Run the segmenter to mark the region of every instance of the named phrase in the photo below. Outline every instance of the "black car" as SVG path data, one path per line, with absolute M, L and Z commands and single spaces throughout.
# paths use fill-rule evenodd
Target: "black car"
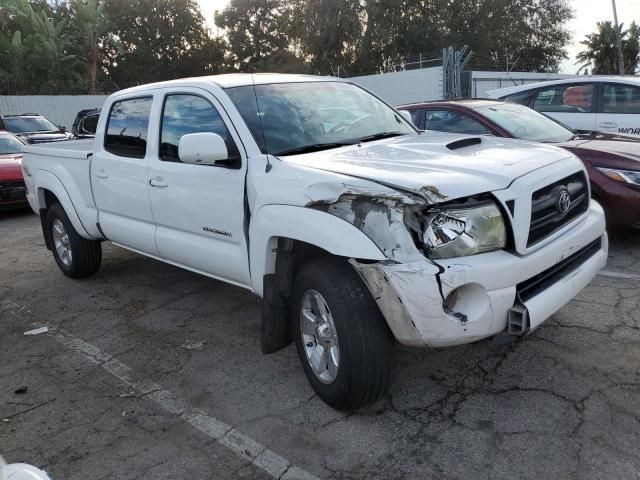
M 6 130 L 16 135 L 28 143 L 33 144 L 49 142 L 65 141 L 71 139 L 71 135 L 66 132 L 64 127 L 58 126 L 41 115 L 33 113 L 28 114 L 10 115 L 0 115 L 0 130 Z
M 90 138 L 94 138 L 101 109 L 86 109 L 78 112 L 72 126 L 72 134 L 75 139 Z

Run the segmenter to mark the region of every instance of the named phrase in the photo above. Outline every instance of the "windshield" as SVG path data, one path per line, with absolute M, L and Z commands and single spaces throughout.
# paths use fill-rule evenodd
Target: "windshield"
M 312 82 L 269 84 L 254 86 L 247 86 L 230 88 L 226 91 L 252 132 L 263 153 L 282 155 L 318 150 L 399 135 L 417 133 L 396 111 L 366 91 L 349 83 L 320 81 Z
M 22 151 L 23 143 L 16 138 L 12 136 L 6 134 L 4 135 L 0 135 L 0 154 L 5 154 L 18 153 Z
M 548 143 L 554 143 L 567 141 L 574 137 L 575 133 L 541 114 L 531 109 L 524 106 L 512 104 L 497 104 L 492 106 L 480 107 L 475 110 L 480 113 L 519 139 Z
M 59 128 L 51 122 L 43 117 L 4 117 L 3 121 L 7 130 L 13 133 L 40 132 L 60 132 Z

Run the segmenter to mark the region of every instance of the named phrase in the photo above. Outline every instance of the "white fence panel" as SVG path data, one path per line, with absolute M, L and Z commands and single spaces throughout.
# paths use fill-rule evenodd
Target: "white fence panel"
M 80 110 L 92 108 L 101 108 L 108 96 L 106 95 L 36 95 L 18 96 L 0 96 L 0 114 L 6 115 L 9 114 L 38 113 L 44 116 L 56 124 L 64 126 L 70 130 L 76 115 Z
M 348 79 L 371 91 L 393 105 L 441 99 L 442 95 L 442 66 L 426 68 L 355 77 Z

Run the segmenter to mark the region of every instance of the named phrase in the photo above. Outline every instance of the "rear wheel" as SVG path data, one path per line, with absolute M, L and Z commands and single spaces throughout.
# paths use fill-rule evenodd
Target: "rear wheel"
M 85 239 L 79 235 L 71 223 L 61 204 L 57 203 L 49 208 L 46 219 L 47 232 L 50 237 L 54 259 L 63 273 L 72 278 L 82 278 L 93 274 L 100 268 L 102 254 L 100 242 Z
M 342 258 L 323 258 L 303 266 L 296 276 L 292 304 L 293 331 L 298 353 L 305 373 L 314 390 L 321 399 L 336 409 L 347 410 L 355 409 L 376 401 L 384 396 L 392 382 L 394 355 L 394 339 L 372 296 L 352 267 Z

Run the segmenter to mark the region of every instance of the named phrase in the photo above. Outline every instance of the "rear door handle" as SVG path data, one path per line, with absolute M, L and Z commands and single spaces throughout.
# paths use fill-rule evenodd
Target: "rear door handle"
M 108 178 L 108 174 L 103 170 L 101 169 L 96 172 L 96 177 L 104 179 Z
M 168 183 L 164 182 L 161 178 L 157 178 L 153 179 L 150 179 L 149 181 L 149 185 L 153 187 L 162 188 L 168 187 Z

